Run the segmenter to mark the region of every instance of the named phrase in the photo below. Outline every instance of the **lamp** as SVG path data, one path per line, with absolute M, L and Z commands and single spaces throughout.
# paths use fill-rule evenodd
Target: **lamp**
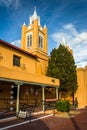
M 54 83 L 55 83 L 55 79 L 50 80 Z

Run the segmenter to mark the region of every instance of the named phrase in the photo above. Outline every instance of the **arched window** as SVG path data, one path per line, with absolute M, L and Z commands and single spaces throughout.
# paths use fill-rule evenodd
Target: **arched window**
M 27 47 L 28 49 L 31 45 L 32 47 L 32 35 L 31 34 L 27 36 Z
M 43 48 L 43 40 L 42 36 L 39 36 L 39 48 Z

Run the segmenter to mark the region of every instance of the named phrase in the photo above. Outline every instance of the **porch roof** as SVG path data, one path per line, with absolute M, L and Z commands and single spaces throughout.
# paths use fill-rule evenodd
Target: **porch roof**
M 44 86 L 57 87 L 59 87 L 60 84 L 59 79 L 54 78 L 41 75 L 34 74 L 28 73 L 24 71 L 12 70 L 14 69 L 4 67 L 0 67 L 0 80 L 3 81 L 7 81 L 17 83 L 15 82 L 20 82 L 24 84 L 32 84 Z

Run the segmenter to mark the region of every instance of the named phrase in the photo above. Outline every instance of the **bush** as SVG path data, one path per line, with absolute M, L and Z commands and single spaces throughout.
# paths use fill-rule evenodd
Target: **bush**
M 61 100 L 56 102 L 56 107 L 57 111 L 68 112 L 70 111 L 70 105 L 69 101 L 65 100 Z

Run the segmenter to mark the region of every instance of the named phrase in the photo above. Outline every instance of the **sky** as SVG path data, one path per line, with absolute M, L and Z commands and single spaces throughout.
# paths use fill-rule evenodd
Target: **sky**
M 87 0 L 0 0 L 0 39 L 1 39 L 17 46 L 20 47 L 21 39 L 21 32 L 23 23 L 25 22 L 28 27 L 29 23 L 29 17 L 33 15 L 34 9 L 34 7 L 36 7 L 37 13 L 40 18 L 41 25 L 43 28 L 45 24 L 46 25 L 48 29 L 48 52 L 49 56 L 53 48 L 57 48 L 62 40 L 63 36 L 66 40 L 67 45 L 73 50 L 73 52 L 74 58 L 77 66 L 80 67 L 85 67 L 83 66 L 87 65 Z

